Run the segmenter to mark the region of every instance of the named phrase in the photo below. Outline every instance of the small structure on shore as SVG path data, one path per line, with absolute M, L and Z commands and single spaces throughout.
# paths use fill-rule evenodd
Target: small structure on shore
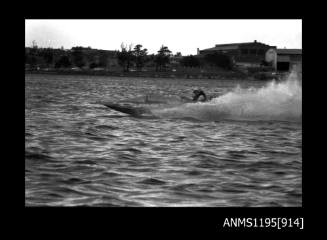
M 302 49 L 278 49 L 276 50 L 277 56 L 277 71 L 285 71 L 289 72 L 294 70 L 300 73 L 302 73 Z

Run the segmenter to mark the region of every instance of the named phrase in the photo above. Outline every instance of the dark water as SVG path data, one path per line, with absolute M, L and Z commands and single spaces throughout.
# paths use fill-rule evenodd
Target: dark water
M 82 76 L 25 75 L 25 201 L 27 206 L 211 206 L 217 207 L 234 206 L 302 206 L 302 125 L 300 120 L 302 99 L 292 91 L 292 86 L 283 85 L 264 87 L 265 83 L 244 81 L 188 80 L 96 77 Z M 189 95 L 193 87 L 200 87 L 213 97 L 219 97 L 207 103 L 162 106 L 156 105 L 150 107 L 156 117 L 142 118 L 134 117 L 115 111 L 95 102 L 104 100 L 116 101 L 143 96 L 147 94 L 161 94 L 170 99 L 183 95 Z M 234 89 L 238 83 L 242 89 L 252 87 L 252 91 L 242 92 Z M 268 98 L 262 102 L 262 94 Z M 262 89 L 258 93 L 255 89 Z

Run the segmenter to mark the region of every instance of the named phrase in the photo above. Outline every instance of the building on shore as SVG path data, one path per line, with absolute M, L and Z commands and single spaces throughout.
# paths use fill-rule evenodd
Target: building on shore
M 256 41 L 252 42 L 239 43 L 223 44 L 218 44 L 214 46 L 216 47 L 200 50 L 198 48 L 198 56 L 203 56 L 207 54 L 217 53 L 222 54 L 228 55 L 233 61 L 236 66 L 245 67 L 258 67 L 262 64 L 265 59 L 266 53 L 269 49 L 276 49 L 276 46 L 272 46 L 259 42 Z
M 197 49 L 197 57 L 203 57 L 208 54 L 218 53 L 223 54 L 228 56 L 232 59 L 235 66 L 241 69 L 261 67 L 263 65 L 267 64 L 272 67 L 275 71 L 280 72 L 289 72 L 295 70 L 298 72 L 302 72 L 302 49 L 277 49 L 277 47 L 262 43 L 255 40 L 254 42 L 237 43 L 225 44 L 218 44 L 214 46 L 216 47 L 201 50 Z
M 277 59 L 277 71 L 282 72 L 296 71 L 302 73 L 302 49 L 276 49 Z

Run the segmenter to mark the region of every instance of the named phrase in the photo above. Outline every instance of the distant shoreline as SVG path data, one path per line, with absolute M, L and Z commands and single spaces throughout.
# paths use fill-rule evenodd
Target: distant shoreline
M 63 75 L 78 75 L 101 76 L 124 77 L 132 77 L 155 78 L 160 78 L 183 79 L 202 79 L 225 80 L 252 80 L 261 81 L 272 80 L 271 78 L 263 79 L 259 79 L 242 73 L 230 71 L 230 72 L 205 73 L 193 73 L 171 72 L 136 72 L 138 71 L 132 72 L 115 72 L 105 71 L 83 70 L 78 71 L 74 70 L 25 70 L 25 74 L 40 74 Z

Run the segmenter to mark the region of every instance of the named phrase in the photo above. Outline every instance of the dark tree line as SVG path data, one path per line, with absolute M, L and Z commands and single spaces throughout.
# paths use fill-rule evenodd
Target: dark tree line
M 34 43 L 32 48 L 25 48 L 25 63 L 33 67 L 40 65 L 47 67 L 53 66 L 56 68 L 68 68 L 74 66 L 81 68 L 86 67 L 93 69 L 98 67 L 103 68 L 108 67 L 108 59 L 116 59 L 117 63 L 121 66 L 123 71 L 129 72 L 133 66 L 138 71 L 142 71 L 147 63 L 155 67 L 155 71 L 164 71 L 169 68 L 172 55 L 167 46 L 162 45 L 156 54 L 148 55 L 148 50 L 138 43 L 134 48 L 130 45 L 121 44 L 121 51 L 110 51 L 91 49 L 90 47 L 86 48 L 78 46 L 74 47 L 69 50 L 46 48 L 38 48 L 36 44 Z M 175 56 L 179 59 L 178 64 L 185 67 L 200 67 L 209 65 L 229 70 L 231 70 L 233 66 L 233 62 L 229 56 L 217 53 L 208 54 L 201 58 L 198 56 L 191 55 L 182 57 L 181 53 L 177 52 Z
M 97 50 L 97 54 L 96 55 L 89 53 L 85 52 L 85 48 L 81 47 L 74 47 L 70 50 L 72 50 L 71 54 L 72 58 L 72 63 L 76 66 L 80 68 L 84 67 L 89 63 L 88 67 L 91 69 L 98 68 L 96 67 L 104 68 L 107 66 L 107 62 L 109 57 L 108 55 L 105 51 L 101 50 Z M 92 50 L 89 46 L 86 50 Z
M 132 49 L 132 45 L 129 45 L 128 47 L 122 43 L 121 46 L 121 51 L 117 53 L 118 63 L 122 66 L 123 70 L 124 71 L 128 72 L 130 69 L 131 65 L 134 60 L 134 54 Z
M 57 62 L 55 64 L 55 68 L 67 68 L 72 66 L 72 64 L 68 56 L 66 55 L 62 56 L 61 56 Z
M 54 58 L 52 49 L 51 48 L 39 49 L 35 43 L 33 43 L 33 47 L 31 49 L 30 47 L 29 53 L 26 48 L 25 51 L 25 63 L 32 65 L 30 66 L 35 66 L 39 63 L 41 63 L 48 66 L 53 62 L 53 58 Z
M 131 66 L 135 66 L 138 71 L 141 71 L 147 62 L 152 61 L 154 62 L 156 67 L 156 71 L 161 71 L 165 70 L 170 61 L 171 51 L 166 46 L 162 46 L 159 50 L 157 54 L 153 56 L 149 56 L 147 52 L 147 49 L 142 49 L 143 45 L 137 44 L 132 50 L 132 45 L 127 46 L 123 44 L 121 46 L 121 50 L 117 55 L 119 64 L 123 67 L 123 71 L 129 71 Z
M 44 66 L 45 67 L 49 67 L 53 65 L 55 66 L 53 67 L 68 67 L 72 66 L 71 60 L 70 60 L 65 51 L 61 49 L 43 48 L 38 48 L 36 44 L 34 43 L 32 48 L 25 48 L 25 63 L 30 65 L 33 69 L 34 68 L 38 65 Z
M 188 56 L 186 56 L 181 59 L 180 64 L 185 67 L 199 67 L 201 66 L 199 58 L 196 57 L 192 55 Z
M 83 52 L 83 47 L 73 47 L 72 50 L 72 54 L 71 52 L 73 62 L 75 66 L 76 66 L 80 68 L 84 67 L 86 65 L 85 58 Z
M 31 68 L 35 68 L 37 66 L 45 67 L 66 68 L 74 66 L 81 68 L 84 67 L 92 68 L 101 67 L 106 67 L 108 63 L 108 59 L 116 53 L 113 50 L 109 54 L 108 51 L 92 49 L 90 47 L 86 48 L 77 46 L 72 48 L 69 50 L 60 49 L 44 48 L 39 48 L 34 41 L 32 48 L 25 48 L 25 63 L 31 66 Z
M 156 71 L 160 71 L 165 70 L 170 61 L 171 52 L 168 48 L 168 47 L 162 45 L 155 58 L 156 67 Z

